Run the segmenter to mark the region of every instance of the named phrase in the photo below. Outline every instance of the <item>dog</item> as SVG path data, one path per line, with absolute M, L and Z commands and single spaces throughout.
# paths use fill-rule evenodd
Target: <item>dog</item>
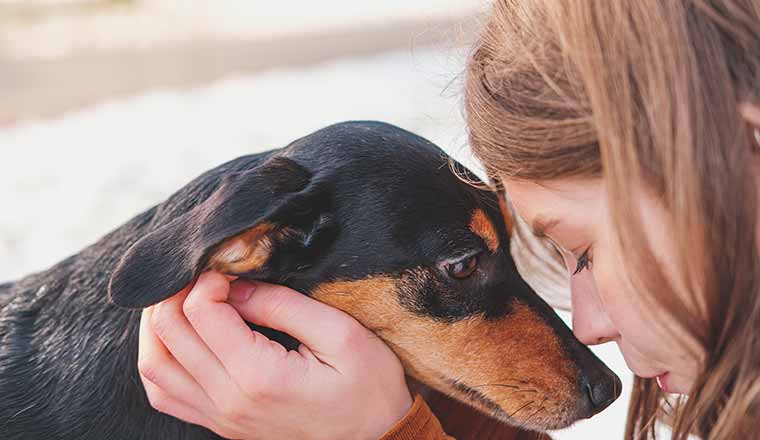
M 331 125 L 273 151 L 238 158 L 202 174 L 163 202 L 140 214 L 90 246 L 46 270 L 0 286 L 0 437 L 6 440 L 93 439 L 218 439 L 213 432 L 152 410 L 142 387 L 137 370 L 137 346 L 140 309 L 170 297 L 206 270 L 285 285 L 350 314 L 385 341 L 399 357 L 410 377 L 508 423 L 538 430 L 561 428 L 600 412 L 620 395 L 620 380 L 584 346 L 520 276 L 509 251 L 512 218 L 495 193 L 463 182 L 479 180 L 455 162 L 461 173 L 452 173 L 451 160 L 433 143 L 402 129 L 382 122 L 356 121 Z M 267 334 L 290 348 L 298 342 L 286 335 L 271 330 Z

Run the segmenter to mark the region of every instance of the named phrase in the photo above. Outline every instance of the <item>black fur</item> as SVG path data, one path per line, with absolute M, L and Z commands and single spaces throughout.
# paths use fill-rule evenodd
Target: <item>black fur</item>
M 13 298 L 12 289 L 14 283 L 8 282 L 9 283 L 0 284 L 0 308 L 7 304 Z

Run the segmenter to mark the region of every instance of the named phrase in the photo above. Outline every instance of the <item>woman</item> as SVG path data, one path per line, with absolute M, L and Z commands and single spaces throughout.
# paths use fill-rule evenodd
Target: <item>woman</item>
M 472 148 L 494 180 L 501 181 L 518 213 L 561 252 L 571 277 L 574 333 L 587 345 L 616 341 L 636 379 L 626 438 L 654 437 L 654 417 L 670 423 L 676 439 L 686 439 L 690 432 L 709 439 L 751 438 L 760 418 L 760 266 L 757 190 L 760 168 L 760 0 L 670 1 L 653 0 L 619 1 L 499 0 L 468 65 L 465 102 Z M 220 275 L 206 274 L 195 287 L 146 312 L 141 337 L 140 370 L 154 407 L 232 438 L 380 438 L 438 438 L 444 434 L 419 397 L 413 403 L 397 360 L 384 345 L 346 315 L 281 287 L 229 283 Z M 244 319 L 290 332 L 308 345 L 298 353 L 287 353 L 270 342 L 250 337 L 238 313 Z M 297 324 L 317 319 L 333 324 L 317 336 Z M 688 399 L 664 399 L 666 393 L 688 395 Z M 230 323 L 228 328 L 210 328 L 209 322 Z M 285 383 L 298 383 L 297 387 L 281 389 Z M 351 356 L 339 347 L 349 345 Z

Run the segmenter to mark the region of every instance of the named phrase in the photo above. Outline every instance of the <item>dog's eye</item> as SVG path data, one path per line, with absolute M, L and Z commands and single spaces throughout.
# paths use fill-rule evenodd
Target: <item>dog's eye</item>
M 451 277 L 458 279 L 463 279 L 467 278 L 472 275 L 475 271 L 477 267 L 478 261 L 478 255 L 472 255 L 456 262 L 447 265 L 446 270 Z

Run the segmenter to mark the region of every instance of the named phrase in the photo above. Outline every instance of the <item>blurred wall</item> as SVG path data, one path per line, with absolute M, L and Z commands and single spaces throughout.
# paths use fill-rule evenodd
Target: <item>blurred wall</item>
M 35 117 L 49 117 L 112 97 L 133 94 L 152 87 L 200 85 L 236 72 L 250 72 L 279 67 L 311 64 L 342 56 L 359 55 L 412 46 L 420 47 L 443 42 L 460 46 L 472 39 L 477 22 L 477 13 L 485 8 L 485 3 L 477 0 L 432 0 L 420 1 L 392 0 L 360 2 L 345 0 L 278 2 L 266 0 L 24 0 L 0 0 L 0 112 L 0 125 Z

